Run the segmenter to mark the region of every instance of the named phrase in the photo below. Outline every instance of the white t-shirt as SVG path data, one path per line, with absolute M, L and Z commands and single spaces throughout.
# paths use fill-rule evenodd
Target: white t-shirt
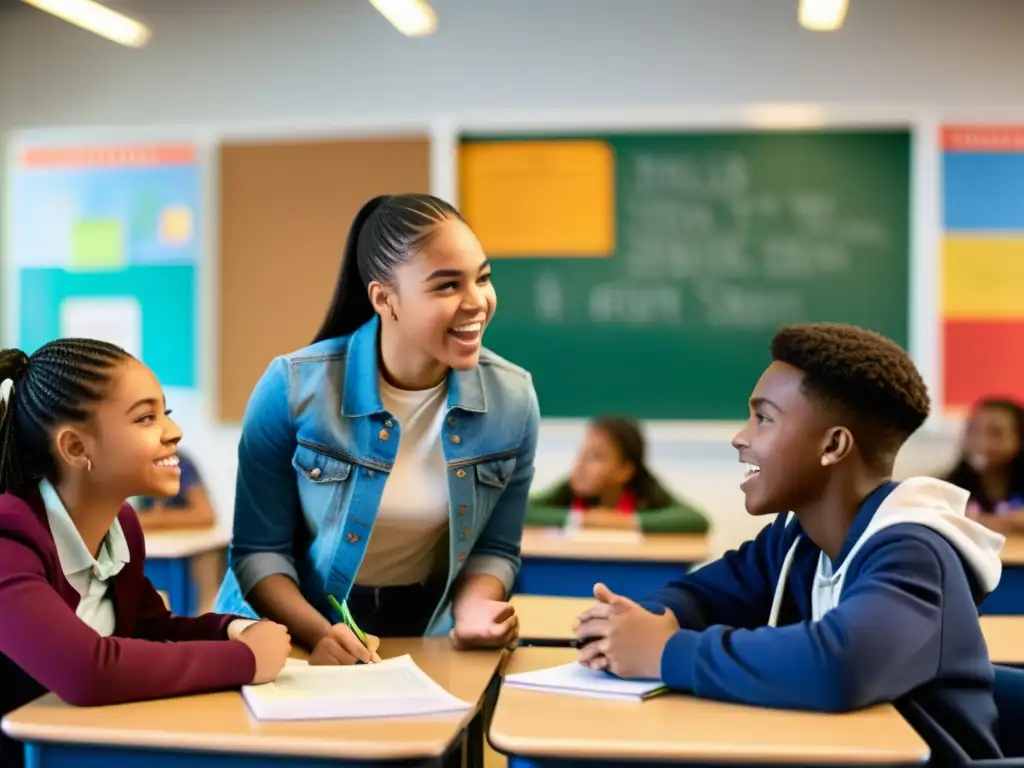
M 387 479 L 372 534 L 356 580 L 358 585 L 376 587 L 407 585 L 426 581 L 437 570 L 442 554 L 447 551 L 449 519 L 449 497 L 446 465 L 442 449 L 441 434 L 447 403 L 447 380 L 432 389 L 416 391 L 399 390 L 380 378 L 379 387 L 383 404 L 401 427 L 398 451 L 394 465 Z

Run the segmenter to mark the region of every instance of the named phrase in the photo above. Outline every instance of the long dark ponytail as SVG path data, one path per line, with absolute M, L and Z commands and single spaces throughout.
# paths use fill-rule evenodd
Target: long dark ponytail
M 355 215 L 349 232 L 334 294 L 322 325 L 313 342 L 351 334 L 373 317 L 375 312 L 369 298 L 367 287 L 372 281 L 389 282 L 397 266 L 404 263 L 430 240 L 439 224 L 447 220 L 464 220 L 451 204 L 434 196 L 425 194 L 401 194 L 372 198 Z
M 0 350 L 0 383 L 4 384 L 4 402 L 0 402 L 0 492 L 17 491 L 44 478 L 56 478 L 57 465 L 50 448 L 50 429 L 63 422 L 80 422 L 88 419 L 90 407 L 105 396 L 115 367 L 130 358 L 129 354 L 117 346 L 96 340 L 68 338 L 44 344 L 30 356 L 18 349 Z

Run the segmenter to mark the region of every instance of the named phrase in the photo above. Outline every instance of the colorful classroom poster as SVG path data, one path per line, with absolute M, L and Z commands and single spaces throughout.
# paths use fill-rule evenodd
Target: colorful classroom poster
M 196 289 L 201 237 L 199 228 L 200 178 L 196 148 L 188 143 L 90 147 L 34 147 L 19 152 L 12 188 L 12 258 L 18 269 L 20 346 L 30 352 L 49 340 L 63 336 L 88 336 L 117 343 L 149 364 L 165 386 L 194 387 L 196 376 Z
M 1013 396 L 1024 400 L 1024 126 L 955 125 L 942 128 L 943 170 L 942 306 L 944 408 L 949 415 L 959 415 L 980 398 L 990 396 Z

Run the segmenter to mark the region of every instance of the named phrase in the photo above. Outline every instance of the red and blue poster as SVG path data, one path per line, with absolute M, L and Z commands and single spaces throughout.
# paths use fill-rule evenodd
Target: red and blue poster
M 1009 396 L 1024 400 L 1024 126 L 956 125 L 942 128 L 943 223 L 941 257 L 942 292 L 941 301 L 944 411 L 951 415 L 961 414 L 981 397 Z

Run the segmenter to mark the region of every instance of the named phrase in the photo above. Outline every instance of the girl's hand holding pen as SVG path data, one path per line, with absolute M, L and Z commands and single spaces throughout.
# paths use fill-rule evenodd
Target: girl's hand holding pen
M 377 652 L 381 641 L 376 636 L 367 634 L 365 646 L 348 626 L 343 623 L 338 623 L 331 626 L 329 632 L 318 641 L 309 658 L 309 665 L 349 665 L 361 662 L 368 663 L 381 660 Z

